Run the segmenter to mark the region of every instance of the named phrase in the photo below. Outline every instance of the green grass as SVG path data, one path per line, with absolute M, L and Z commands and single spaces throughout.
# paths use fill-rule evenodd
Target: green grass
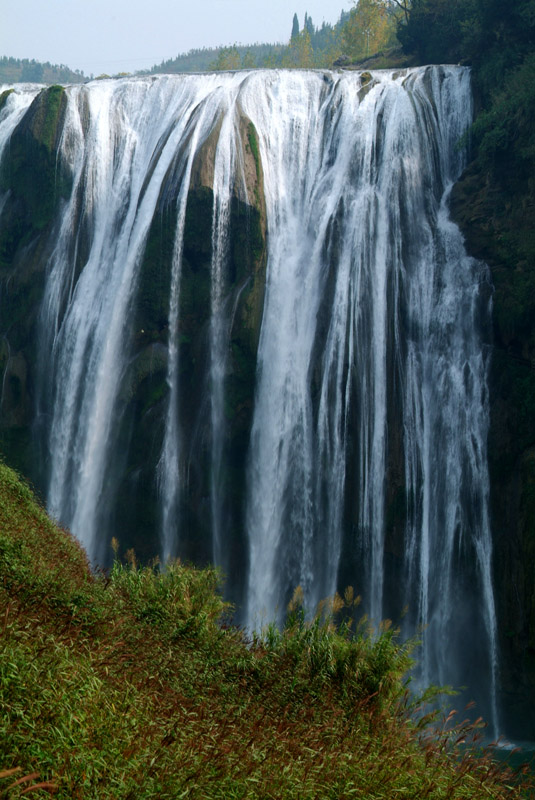
M 411 645 L 403 645 L 387 623 L 378 639 L 335 619 L 349 619 L 355 603 L 351 589 L 324 606 L 313 621 L 306 623 L 297 592 L 283 632 L 271 626 L 248 642 L 241 631 L 225 623 L 230 610 L 219 594 L 220 576 L 214 569 L 198 570 L 175 563 L 162 573 L 157 565 L 139 567 L 132 552 L 106 575 L 91 574 L 83 551 L 69 535 L 55 526 L 13 472 L 0 464 L 0 797 L 119 798 L 222 798 L 286 798 L 290 800 L 364 798 L 445 798 L 521 798 L 522 790 L 512 782 L 515 777 L 469 748 L 461 752 L 462 741 L 475 732 L 468 724 L 452 728 L 449 720 L 437 729 L 438 719 L 412 716 L 403 677 L 411 661 Z

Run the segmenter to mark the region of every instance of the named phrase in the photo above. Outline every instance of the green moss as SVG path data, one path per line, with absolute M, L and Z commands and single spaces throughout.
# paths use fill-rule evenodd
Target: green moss
M 254 189 L 255 208 L 260 211 L 263 205 L 260 193 L 262 191 L 263 179 L 257 132 L 253 123 L 250 120 L 247 127 L 247 138 L 248 144 L 247 148 L 251 153 L 254 159 L 255 164 L 256 178 Z
M 61 197 L 68 193 L 70 185 L 57 158 L 57 150 L 66 102 L 64 91 L 60 86 L 39 93 L 11 137 L 9 158 L 3 160 L 0 170 L 0 190 L 9 192 L 9 198 L 4 207 L 0 238 L 0 316 L 5 344 L 2 355 L 2 366 L 6 366 L 6 347 L 18 366 L 5 376 L 4 389 L 3 424 L 10 426 L 0 434 L 0 448 L 9 461 L 35 480 L 36 444 L 30 430 L 38 344 L 36 333 L 36 322 L 44 289 L 45 275 L 42 266 L 49 228 Z
M 66 102 L 65 90 L 62 86 L 56 85 L 51 85 L 45 92 L 45 98 L 39 107 L 39 111 L 35 118 L 33 127 L 35 138 L 46 147 L 49 153 L 55 150 L 59 133 L 59 128 L 62 117 L 62 111 Z
M 6 103 L 9 97 L 14 91 L 14 89 L 9 89 L 0 93 L 0 111 L 2 110 Z
M 262 319 L 265 283 L 266 245 L 263 231 L 260 211 L 255 206 L 248 206 L 234 199 L 231 211 L 231 262 L 232 280 L 244 288 L 241 293 L 232 337 L 240 342 L 240 348 L 254 354 L 255 360 Z
M 258 136 L 254 124 L 250 121 L 247 128 L 247 136 L 250 149 L 255 161 L 257 182 L 260 182 L 261 178 L 261 169 L 259 148 L 258 141 Z

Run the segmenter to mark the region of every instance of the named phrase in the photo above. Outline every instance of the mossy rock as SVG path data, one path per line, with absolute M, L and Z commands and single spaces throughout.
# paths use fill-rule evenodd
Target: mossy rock
M 14 91 L 15 90 L 11 88 L 0 93 L 0 112 L 1 112 L 5 105 L 9 97 Z
M 25 247 L 50 224 L 62 198 L 68 197 L 72 187 L 72 177 L 67 169 L 58 159 L 58 150 L 67 103 L 65 91 L 61 86 L 51 86 L 38 94 L 12 135 L 10 143 L 10 157 L 3 160 L 0 169 L 0 191 L 9 191 L 11 195 L 6 218 L 0 236 L 0 272 L 9 269 L 21 248 Z

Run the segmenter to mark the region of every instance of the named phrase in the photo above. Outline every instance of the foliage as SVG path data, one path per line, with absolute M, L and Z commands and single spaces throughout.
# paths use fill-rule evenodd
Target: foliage
M 314 57 L 309 30 L 305 28 L 292 39 L 290 45 L 282 61 L 281 65 L 286 68 L 290 67 L 306 69 L 315 66 Z
M 14 91 L 14 89 L 8 89 L 0 93 L 0 111 L 2 111 L 9 97 Z
M 399 639 L 399 630 L 393 628 L 388 620 L 381 625 L 380 634 L 377 638 L 366 617 L 362 617 L 355 633 L 352 633 L 353 611 L 360 602 L 360 597 L 354 598 L 353 587 L 348 587 L 343 598 L 336 594 L 333 598 L 323 602 L 311 621 L 307 621 L 305 610 L 302 605 L 302 589 L 298 586 L 289 607 L 285 628 L 280 632 L 273 624 L 267 627 L 259 638 L 260 643 L 284 661 L 290 663 L 293 675 L 291 693 L 323 697 L 328 685 L 334 681 L 339 685 L 342 695 L 349 706 L 356 706 L 361 703 L 373 704 L 376 709 L 387 707 L 389 703 L 400 698 L 404 691 L 403 677 L 412 665 L 411 654 L 416 644 L 413 640 L 402 644 Z
M 310 16 L 306 15 L 300 31 L 297 15 L 293 17 L 291 38 L 287 44 L 256 43 L 249 45 L 236 44 L 224 47 L 195 49 L 159 64 L 151 69 L 149 73 L 169 73 L 235 69 L 268 68 L 330 68 L 341 52 L 341 31 L 349 16 L 347 12 L 342 11 L 338 20 L 334 25 L 324 22 L 319 27 L 315 26 Z
M 162 572 L 157 564 L 140 568 L 132 551 L 107 574 L 92 574 L 77 542 L 53 525 L 15 474 L 0 464 L 0 790 L 11 799 L 30 793 L 74 800 L 81 798 L 280 798 L 406 798 L 520 798 L 523 790 L 511 784 L 512 775 L 460 743 L 474 733 L 470 726 L 439 725 L 433 714 L 411 722 L 402 675 L 409 663 L 409 647 L 399 643 L 396 632 L 387 626 L 378 637 L 369 637 L 363 627 L 353 636 L 348 622 L 334 623 L 356 606 L 351 591 L 322 608 L 321 613 L 308 623 L 296 594 L 285 630 L 268 629 L 248 643 L 241 631 L 221 623 L 230 609 L 217 593 L 220 577 L 215 570 L 197 570 L 175 563 Z
M 506 4 L 498 0 L 477 0 L 477 15 L 471 38 L 467 42 L 467 56 L 473 64 L 478 89 L 483 95 L 485 105 L 489 105 L 493 94 L 503 86 L 506 75 L 520 66 L 528 54 L 533 52 L 535 44 L 535 0 L 519 0 Z
M 300 28 L 299 27 L 299 23 L 297 15 L 297 13 L 294 13 L 292 24 L 292 29 L 291 34 L 290 41 L 294 39 L 299 33 Z
M 176 641 L 184 637 L 199 640 L 210 640 L 216 622 L 221 619 L 228 605 L 223 602 L 218 592 L 221 581 L 220 575 L 215 569 L 207 568 L 203 570 L 186 569 L 178 563 L 172 563 L 162 572 L 159 568 L 157 561 L 145 568 L 138 568 L 133 551 L 128 551 L 126 556 L 129 567 L 115 561 L 109 576 L 116 602 L 116 609 L 121 607 L 139 622 L 146 622 L 159 628 L 162 641 Z
M 484 167 L 496 169 L 506 181 L 509 176 L 516 174 L 524 179 L 535 176 L 535 142 L 533 138 L 533 132 L 535 125 L 535 53 L 530 53 L 518 68 L 510 72 L 510 76 L 505 84 L 499 83 L 492 95 L 492 104 L 479 115 L 472 130 L 479 158 Z
M 473 73 L 480 110 L 470 133 L 474 163 L 465 179 L 465 192 L 472 195 L 469 205 L 474 208 L 474 190 L 469 183 L 481 187 L 475 204 L 479 211 L 476 215 L 466 207 L 467 217 L 484 219 L 485 238 L 480 255 L 493 263 L 493 279 L 497 289 L 495 297 L 495 317 L 498 321 L 497 339 L 502 342 L 512 339 L 508 331 L 524 328 L 521 338 L 528 341 L 531 335 L 526 320 L 532 318 L 533 268 L 535 261 L 534 215 L 535 201 L 535 146 L 533 142 L 533 130 L 535 122 L 535 0 L 516 0 L 509 5 L 497 0 L 413 0 L 408 24 L 400 28 L 399 35 L 406 49 L 415 49 L 423 60 L 435 62 L 461 59 L 473 64 Z M 531 358 L 528 347 L 523 357 Z
M 407 25 L 404 19 L 399 20 L 398 38 L 406 52 L 416 53 L 421 63 L 456 63 L 466 56 L 467 44 L 471 37 L 476 24 L 477 0 L 412 0 L 410 14 Z
M 341 36 L 344 53 L 354 60 L 366 58 L 371 54 L 392 45 L 395 38 L 395 17 L 391 12 L 390 4 L 383 0 L 357 0 L 350 14 L 349 18 L 343 27 Z
M 233 46 L 221 48 L 216 59 L 210 65 L 210 69 L 215 71 L 230 70 L 235 70 L 240 68 L 241 64 L 241 59 L 236 45 Z
M 534 215 L 535 201 L 535 146 L 533 142 L 535 115 L 535 0 L 516 0 L 508 5 L 498 0 L 413 0 L 408 24 L 401 26 L 398 35 L 405 49 L 415 51 L 421 60 L 437 63 L 447 60 L 461 60 L 473 64 L 473 74 L 480 110 L 470 133 L 474 163 L 471 168 L 472 177 L 477 171 L 476 183 L 483 183 L 477 204 L 485 218 L 486 241 L 481 256 L 506 268 L 509 274 L 505 282 L 493 271 L 498 290 L 495 300 L 495 314 L 503 319 L 512 298 L 518 310 L 512 316 L 530 316 L 529 297 L 533 295 L 533 265 L 535 261 Z M 468 175 L 465 180 L 467 192 L 473 194 L 469 184 L 475 180 Z M 499 327 L 498 338 L 507 338 L 506 331 Z M 509 319 L 506 327 L 515 327 L 514 321 Z M 509 298 L 502 297 L 502 288 Z M 517 289 L 509 290 L 514 283 Z
M 400 18 L 398 37 L 406 52 L 417 54 L 421 63 L 439 63 L 465 61 L 474 64 L 478 85 L 483 91 L 487 103 L 491 94 L 503 80 L 506 71 L 516 68 L 533 49 L 535 29 L 535 0 L 516 0 L 508 5 L 500 0 L 411 0 L 410 10 L 406 19 Z
M 74 71 L 65 65 L 53 65 L 48 62 L 43 63 L 27 59 L 20 59 L 4 56 L 0 58 L 0 84 L 11 84 L 19 82 L 51 83 L 58 83 L 79 82 L 85 79 L 84 73 L 79 70 Z

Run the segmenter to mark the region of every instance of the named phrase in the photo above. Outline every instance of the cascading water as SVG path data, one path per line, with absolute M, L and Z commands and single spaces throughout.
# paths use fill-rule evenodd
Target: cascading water
M 342 522 L 348 490 L 356 492 L 350 538 L 359 551 L 361 584 L 369 614 L 377 624 L 390 606 L 391 587 L 385 585 L 386 567 L 385 517 L 387 469 L 395 457 L 390 448 L 389 416 L 403 430 L 403 465 L 390 465 L 405 472 L 404 580 L 412 628 L 423 627 L 423 681 L 462 682 L 453 664 L 467 646 L 475 620 L 464 626 L 465 608 L 473 603 L 472 587 L 466 588 L 468 563 L 461 555 L 468 551 L 490 665 L 478 665 L 494 692 L 496 677 L 496 623 L 490 576 L 491 539 L 488 517 L 486 356 L 480 340 L 481 324 L 490 310 L 481 306 L 481 283 L 488 280 L 485 267 L 466 257 L 458 229 L 448 220 L 446 198 L 463 165 L 455 146 L 471 119 L 467 72 L 434 70 L 380 80 L 357 95 L 351 79 L 305 91 L 306 76 L 289 76 L 273 95 L 266 94 L 246 109 L 261 135 L 271 241 L 265 308 L 259 352 L 259 378 L 251 442 L 248 505 L 250 552 L 248 623 L 281 616 L 291 587 L 301 584 L 308 609 L 335 590 L 339 578 Z M 327 324 L 319 325 L 326 294 L 330 299 Z M 354 417 L 356 430 L 348 430 L 348 416 Z M 347 481 L 349 469 L 356 475 L 352 487 Z M 496 724 L 495 705 L 489 711 Z
M 214 193 L 212 228 L 212 260 L 210 350 L 211 356 L 210 381 L 212 443 L 211 507 L 212 516 L 213 559 L 216 564 L 223 565 L 224 561 L 222 475 L 224 468 L 223 458 L 224 438 L 224 380 L 227 367 L 228 327 L 224 304 L 224 278 L 228 259 L 229 241 L 229 222 L 231 201 L 234 184 L 236 151 L 235 109 L 226 109 L 215 156 L 213 189 Z M 229 97 L 229 103 L 235 103 L 237 96 Z
M 124 336 L 136 284 L 138 266 L 163 180 L 179 145 L 188 133 L 189 117 L 212 87 L 187 84 L 178 87 L 164 80 L 154 85 L 150 82 L 116 85 L 109 83 L 70 90 L 69 113 L 64 126 L 62 155 L 72 166 L 74 186 L 50 264 L 43 309 L 43 330 L 53 332 L 53 338 L 43 337 L 49 356 L 48 377 L 51 382 L 53 416 L 50 435 L 51 464 L 48 497 L 50 512 L 74 530 L 93 558 L 99 555 L 100 499 L 106 482 L 108 453 L 113 445 L 113 427 L 118 411 L 118 392 L 125 359 Z M 72 238 L 83 223 L 89 231 L 88 255 L 73 288 Z M 162 457 L 169 474 L 174 477 L 177 467 L 167 443 Z M 170 332 L 175 333 L 174 293 L 177 280 L 174 266 L 171 293 Z M 183 199 L 179 196 L 177 230 L 180 235 Z M 173 364 L 174 334 L 170 339 L 170 364 Z M 175 261 L 180 262 L 180 238 L 178 234 Z M 164 544 L 165 557 L 172 549 Z
M 217 563 L 245 571 L 242 620 L 249 628 L 282 615 L 293 589 L 300 584 L 308 609 L 350 581 L 362 595 L 364 607 L 375 622 L 408 606 L 407 633 L 423 626 L 420 675 L 424 682 L 478 683 L 487 716 L 496 724 L 496 621 L 492 586 L 486 442 L 488 424 L 487 353 L 481 338 L 490 317 L 486 267 L 466 256 L 459 231 L 448 218 L 447 197 L 463 166 L 463 153 L 455 146 L 472 119 L 468 70 L 459 67 L 434 67 L 397 72 L 376 71 L 365 85 L 358 73 L 256 72 L 107 81 L 66 89 L 67 104 L 58 153 L 58 170 L 68 173 L 73 186 L 52 232 L 40 318 L 40 419 L 44 421 L 48 458 L 48 502 L 51 512 L 80 538 L 93 560 L 102 559 L 114 525 L 114 493 L 127 460 L 118 432 L 130 397 L 124 387 L 140 332 L 133 329 L 144 255 L 155 216 L 164 205 L 173 231 L 167 290 L 165 411 L 154 426 L 159 452 L 152 480 L 158 484 L 161 556 L 181 555 L 183 540 L 193 534 L 183 523 L 185 496 L 196 479 L 200 488 L 193 515 L 211 532 L 207 551 Z M 256 382 L 246 457 L 229 459 L 230 389 L 236 346 L 235 311 L 252 277 L 231 284 L 230 265 L 237 248 L 232 209 L 236 198 L 265 214 L 267 253 L 263 313 L 256 359 Z M 188 260 L 188 204 L 200 160 L 210 158 L 209 275 L 205 357 L 200 344 L 192 361 L 208 401 L 194 408 L 183 388 L 188 379 L 180 356 L 184 331 L 184 265 Z M 0 145 L 7 151 L 9 139 L 38 89 L 9 97 L 0 119 Z M 263 203 L 251 196 L 251 142 L 243 132 L 250 123 L 257 139 L 256 172 Z M 229 518 L 228 475 L 243 462 L 242 490 Z M 467 657 L 467 636 L 474 646 Z

